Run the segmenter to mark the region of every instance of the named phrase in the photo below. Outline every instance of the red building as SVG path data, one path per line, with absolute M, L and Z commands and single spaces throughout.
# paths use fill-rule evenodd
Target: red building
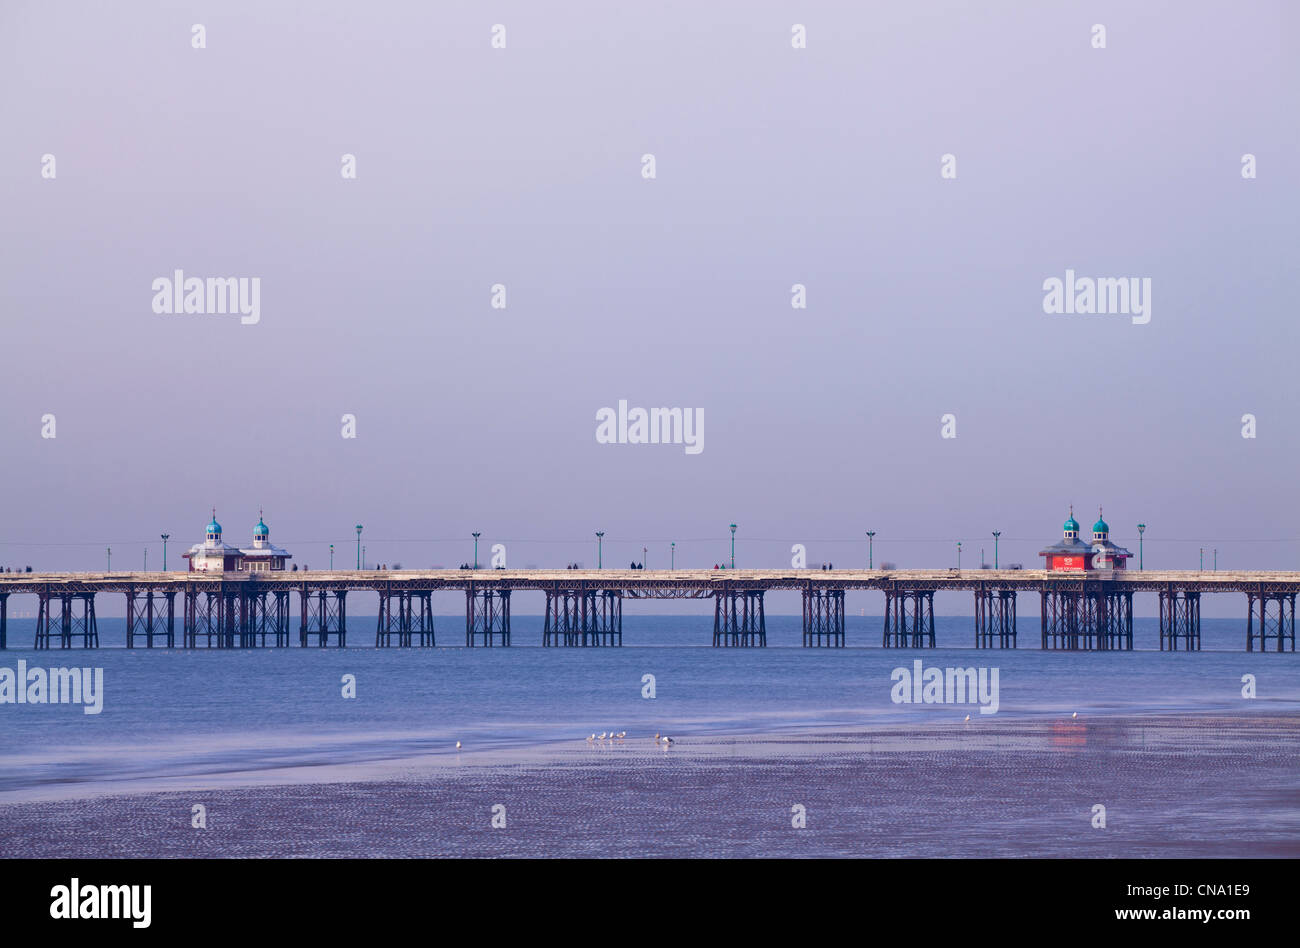
M 1063 527 L 1064 535 L 1063 540 L 1041 551 L 1039 555 L 1045 557 L 1045 569 L 1053 571 L 1082 571 L 1108 569 L 1125 569 L 1127 560 L 1132 554 L 1127 550 L 1116 545 L 1109 540 L 1109 525 L 1102 519 L 1100 508 L 1098 521 L 1093 525 L 1092 540 L 1090 544 L 1079 539 L 1080 526 L 1073 516 L 1072 510 Z

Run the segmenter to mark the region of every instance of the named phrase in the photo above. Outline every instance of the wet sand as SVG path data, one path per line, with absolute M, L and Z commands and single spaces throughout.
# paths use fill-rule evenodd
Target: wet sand
M 0 857 L 288 857 L 557 856 L 1266 857 L 1300 857 L 1300 716 L 1215 714 L 1073 719 L 1003 719 L 791 735 L 683 738 L 666 751 L 644 736 L 592 746 L 583 742 L 531 751 L 450 754 L 349 767 L 189 778 L 193 788 L 0 804 Z M 207 829 L 191 827 L 192 805 L 206 807 Z M 1093 827 L 1095 804 L 1106 807 L 1106 828 Z M 792 827 L 795 804 L 805 808 L 806 828 Z

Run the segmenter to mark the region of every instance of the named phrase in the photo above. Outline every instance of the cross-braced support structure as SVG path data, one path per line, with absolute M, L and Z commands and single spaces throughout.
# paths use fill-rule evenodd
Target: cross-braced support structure
M 1014 589 L 994 589 L 980 588 L 975 591 L 975 644 L 977 648 L 1017 648 L 1017 595 Z
M 845 647 L 845 591 L 841 589 L 829 589 L 808 585 L 802 590 L 803 618 L 803 646 L 808 647 Z
M 423 590 L 394 590 L 390 587 L 379 591 L 379 610 L 376 637 L 376 647 L 391 647 L 395 635 L 398 647 L 412 647 L 413 637 L 418 635 L 418 644 L 423 647 L 435 645 L 434 623 L 431 601 L 431 592 Z
M 622 646 L 622 593 L 615 590 L 569 589 L 557 587 L 547 589 L 543 637 L 543 645 L 584 646 Z
M 1068 650 L 1133 650 L 1132 618 L 1132 591 L 1109 588 L 1106 584 L 1080 582 L 1068 585 L 1062 584 L 1042 591 L 1042 648 Z
M 766 636 L 764 601 L 764 591 L 748 589 L 739 590 L 728 586 L 715 593 L 715 618 L 713 640 L 713 646 L 746 647 L 766 647 Z
M 933 606 L 934 590 L 924 590 L 893 588 L 885 590 L 886 598 L 882 644 L 886 647 L 936 647 Z
M 9 593 L 5 592 L 0 592 L 0 650 L 7 649 L 7 601 Z
M 290 591 L 286 590 L 258 591 L 247 595 L 246 626 L 241 632 L 240 641 L 241 647 L 266 646 L 268 635 L 274 637 L 274 645 L 278 647 L 288 647 L 290 642 Z
M 1255 644 L 1259 645 L 1258 651 L 1269 651 L 1269 640 L 1277 642 L 1274 651 L 1295 651 L 1295 605 L 1297 593 L 1266 590 L 1262 585 L 1258 592 L 1248 592 L 1247 652 L 1256 651 Z
M 316 637 L 318 647 L 326 647 L 333 636 L 338 647 L 346 647 L 346 589 L 310 589 L 305 586 L 300 591 L 301 605 L 300 646 L 307 646 L 312 636 Z
M 38 592 L 39 605 L 35 641 L 35 649 L 50 649 L 57 643 L 60 648 L 72 648 L 74 639 L 80 637 L 83 648 L 97 648 L 99 644 L 94 604 L 94 593 L 70 593 L 46 590 Z M 80 615 L 76 608 L 76 603 L 80 604 Z M 57 600 L 59 607 L 56 614 L 55 604 Z
M 476 639 L 481 638 L 483 645 L 492 646 L 496 644 L 495 639 L 499 637 L 501 646 L 511 645 L 510 606 L 510 590 L 477 587 L 472 584 L 466 590 L 466 646 L 473 646 Z
M 163 646 L 170 648 L 175 647 L 174 628 L 174 603 L 176 592 L 172 590 L 156 592 L 151 588 L 145 590 L 142 595 L 136 588 L 127 588 L 126 593 L 126 644 L 129 649 L 137 646 L 137 637 L 143 638 L 147 648 L 155 648 L 155 638 L 160 639 Z
M 1184 591 L 1171 587 L 1159 592 L 1160 650 L 1201 650 L 1200 592 Z

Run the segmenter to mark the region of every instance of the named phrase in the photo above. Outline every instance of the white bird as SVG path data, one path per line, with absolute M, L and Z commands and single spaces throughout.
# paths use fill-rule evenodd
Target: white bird
M 607 732 L 602 732 L 599 736 L 599 740 L 605 740 L 607 736 Z
M 456 745 L 456 749 L 461 749 L 462 745 L 460 741 L 457 741 L 455 747 Z
M 1077 719 L 1078 715 L 1077 711 L 1073 713 L 1072 718 Z
M 622 731 L 624 732 L 620 732 L 616 735 L 619 740 L 623 739 L 626 735 L 626 731 Z
M 675 742 L 671 737 L 665 736 L 661 738 L 661 743 L 666 746 L 675 743 Z
M 586 740 L 589 743 L 594 741 L 596 736 L 593 732 Z
M 968 722 L 970 721 L 970 716 L 969 714 L 965 717 L 965 721 Z

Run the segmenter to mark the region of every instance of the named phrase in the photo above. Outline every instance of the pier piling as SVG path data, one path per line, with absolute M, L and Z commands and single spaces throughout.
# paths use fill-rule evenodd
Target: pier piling
M 802 591 L 803 613 L 803 646 L 808 647 L 845 647 L 845 593 L 844 589 L 817 587 L 809 583 Z

